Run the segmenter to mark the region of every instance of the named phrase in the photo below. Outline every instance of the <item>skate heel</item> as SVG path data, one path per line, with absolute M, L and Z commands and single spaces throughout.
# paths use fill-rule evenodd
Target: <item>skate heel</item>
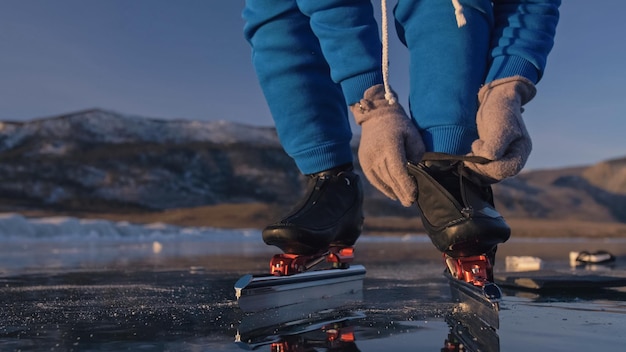
M 345 247 L 333 246 L 326 251 L 314 255 L 282 254 L 274 255 L 270 262 L 270 274 L 276 276 L 286 276 L 305 272 L 323 262 L 327 262 L 332 264 L 332 268 L 343 269 L 347 269 L 354 258 L 354 251 L 353 247 Z

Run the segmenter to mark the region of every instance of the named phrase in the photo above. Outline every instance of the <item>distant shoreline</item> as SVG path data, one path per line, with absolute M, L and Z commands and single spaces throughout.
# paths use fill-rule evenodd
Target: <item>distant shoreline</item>
M 16 210 L 10 211 L 29 217 L 68 216 L 85 219 L 101 219 L 113 221 L 125 221 L 141 224 L 160 222 L 178 226 L 190 227 L 241 228 L 254 228 L 261 229 L 271 222 L 276 220 L 284 210 L 279 206 L 261 203 L 245 203 L 243 204 L 224 204 L 191 208 L 183 208 L 160 211 L 141 211 L 117 212 L 111 211 L 89 212 L 50 209 L 42 210 Z M 597 222 L 574 219 L 555 219 L 507 218 L 507 222 L 512 227 L 512 237 L 539 238 L 572 237 L 577 238 L 607 238 L 626 237 L 626 224 L 615 222 Z M 424 233 L 424 229 L 417 214 L 413 217 L 366 216 L 363 232 L 369 235 L 398 235 Z

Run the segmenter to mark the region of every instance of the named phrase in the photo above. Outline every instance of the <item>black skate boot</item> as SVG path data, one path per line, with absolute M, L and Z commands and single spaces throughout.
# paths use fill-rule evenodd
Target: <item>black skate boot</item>
M 266 227 L 262 234 L 265 244 L 277 246 L 287 254 L 312 255 L 325 251 L 331 246 L 351 246 L 355 243 L 361 232 L 363 221 L 362 205 L 363 201 L 363 192 L 361 182 L 358 175 L 353 172 L 352 165 L 346 165 L 310 175 L 305 196 L 288 215 L 281 220 Z
M 422 162 L 417 165 L 409 164 L 409 173 L 415 177 L 418 187 L 417 204 L 423 224 L 431 240 L 436 247 L 447 256 L 452 258 L 476 256 L 486 254 L 493 264 L 496 246 L 509 239 L 510 229 L 503 217 L 495 210 L 492 191 L 490 186 L 481 184 L 480 180 L 465 167 L 462 161 L 472 157 L 456 156 L 438 153 L 426 153 Z

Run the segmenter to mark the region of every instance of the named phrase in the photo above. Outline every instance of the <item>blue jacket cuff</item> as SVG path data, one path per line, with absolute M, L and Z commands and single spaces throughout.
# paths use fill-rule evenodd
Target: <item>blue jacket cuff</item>
M 499 56 L 494 58 L 489 71 L 485 80 L 485 84 L 491 82 L 497 79 L 518 76 L 522 76 L 528 79 L 535 84 L 540 80 L 541 75 L 537 67 L 525 59 L 518 56 Z
M 379 71 L 370 72 L 349 78 L 341 82 L 341 86 L 348 106 L 352 105 L 358 102 L 362 99 L 364 94 L 367 89 L 375 85 L 383 83 L 382 73 Z

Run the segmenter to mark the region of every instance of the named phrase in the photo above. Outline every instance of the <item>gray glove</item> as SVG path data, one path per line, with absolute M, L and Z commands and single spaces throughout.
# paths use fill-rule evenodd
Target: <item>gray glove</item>
M 479 106 L 476 119 L 479 139 L 473 142 L 470 155 L 483 157 L 492 161 L 484 164 L 465 162 L 466 166 L 480 175 L 485 182 L 494 183 L 517 174 L 522 170 L 530 154 L 532 147 L 532 143 L 522 118 L 523 105 L 530 101 L 536 94 L 536 88 L 531 81 L 521 76 L 515 76 L 506 78 L 498 79 L 482 87 L 478 92 Z
M 417 188 L 414 180 L 407 171 L 407 161 L 418 163 L 421 159 L 425 149 L 421 136 L 416 126 L 399 103 L 395 102 L 391 104 L 385 98 L 385 90 L 383 85 L 376 85 L 368 89 L 359 103 L 349 106 L 356 121 L 362 128 L 361 138 L 358 153 L 360 163 L 365 175 L 372 184 L 389 198 L 400 201 L 404 207 L 409 207 L 415 200 Z

